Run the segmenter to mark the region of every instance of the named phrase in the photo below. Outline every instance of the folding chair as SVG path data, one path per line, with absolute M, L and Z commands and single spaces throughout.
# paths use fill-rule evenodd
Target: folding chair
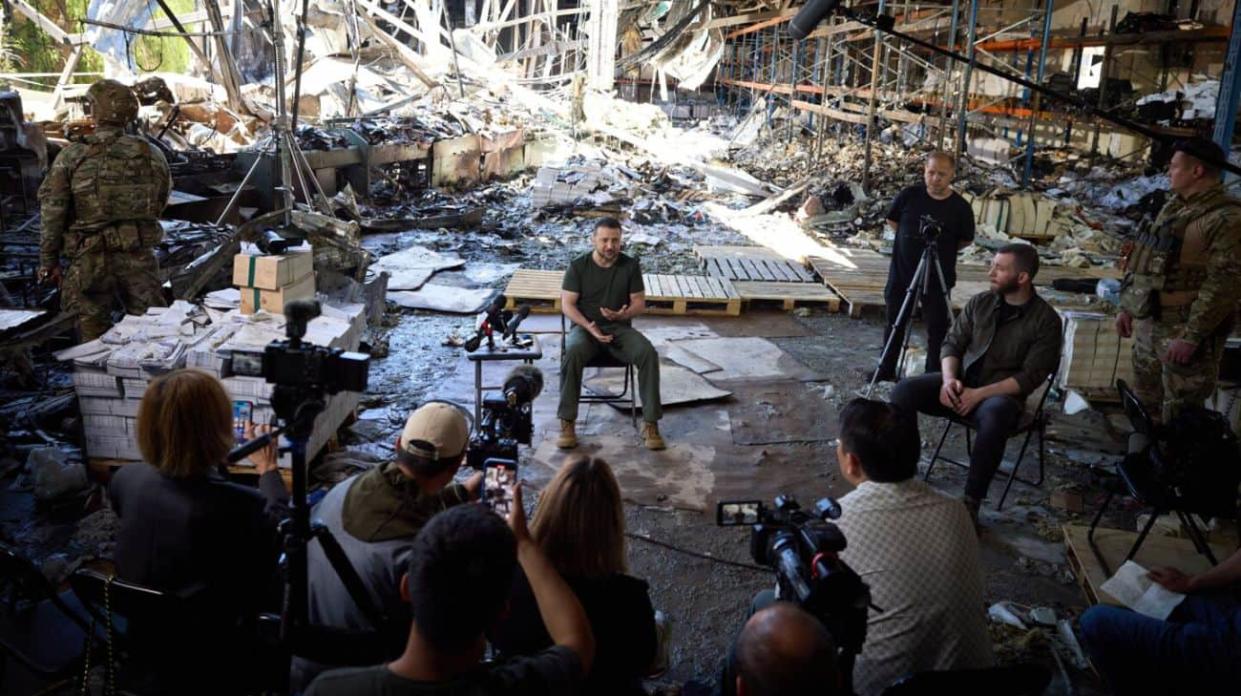
M 610 351 L 600 350 L 584 367 L 596 369 L 596 374 L 607 368 L 624 368 L 624 379 L 622 391 L 618 394 L 595 394 L 586 389 L 579 395 L 579 403 L 628 404 L 632 426 L 637 429 L 636 412 L 636 371 L 632 364 L 620 361 L 613 357 Z M 563 360 L 565 353 L 565 344 L 568 328 L 566 315 L 561 314 L 560 364 L 563 370 Z
M 1008 438 L 1024 434 L 1025 436 L 1019 454 L 1010 471 L 1002 494 L 996 506 L 996 511 L 1001 509 L 1014 481 L 1018 481 L 1033 487 L 1041 486 L 1045 477 L 1045 431 L 1049 418 L 1045 410 L 1045 403 L 1053 382 L 1059 370 L 1057 365 L 1040 388 L 1027 397 L 1026 406 L 1016 427 L 1009 433 Z M 937 461 L 942 460 L 965 469 L 969 469 L 969 464 L 955 460 L 941 454 L 942 447 L 950 431 L 955 424 L 965 428 L 967 454 L 972 456 L 972 440 L 971 435 L 976 426 L 972 417 L 963 418 L 954 414 L 946 418 L 947 422 L 939 442 L 929 462 L 923 480 L 928 479 Z M 1032 437 L 1038 434 L 1038 479 L 1033 481 L 1018 477 L 1017 474 Z M 1036 404 L 1034 409 L 1029 408 L 1032 401 Z
M 1116 494 L 1128 495 L 1149 508 L 1146 522 L 1128 551 L 1125 560 L 1133 560 L 1158 519 L 1168 513 L 1176 514 L 1197 552 L 1205 557 L 1213 566 L 1218 564 L 1205 533 L 1195 520 L 1195 515 L 1205 518 L 1214 517 L 1233 519 L 1237 517 L 1236 496 L 1236 477 L 1212 487 L 1222 492 L 1217 500 L 1205 501 L 1196 496 L 1193 488 L 1181 489 L 1164 481 L 1156 471 L 1157 462 L 1177 456 L 1176 452 L 1160 453 L 1160 441 L 1167 436 L 1151 419 L 1137 396 L 1125 381 L 1118 379 L 1116 384 L 1125 411 L 1135 431 L 1130 436 L 1127 454 L 1115 469 L 1120 481 L 1108 487 L 1107 496 L 1093 518 L 1088 530 L 1087 539 L 1096 558 L 1107 575 L 1112 572 L 1094 538 L 1096 530 Z

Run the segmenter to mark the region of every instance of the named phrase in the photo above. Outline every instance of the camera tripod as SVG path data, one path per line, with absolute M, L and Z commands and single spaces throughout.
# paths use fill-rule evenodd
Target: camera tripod
M 928 234 L 932 229 L 938 227 L 939 223 L 924 215 L 920 227 L 924 246 L 915 272 L 906 289 L 904 298 L 897 316 L 890 327 L 888 336 L 864 395 L 869 397 L 891 352 L 896 348 L 895 344 L 899 332 L 903 332 L 903 339 L 900 346 L 898 359 L 895 364 L 898 371 L 903 364 L 908 348 L 911 332 L 909 328 L 915 308 L 920 305 L 925 306 L 924 301 L 931 287 L 931 275 L 935 275 L 945 303 L 950 302 L 945 276 L 938 256 L 936 243 L 940 233 Z M 946 308 L 951 317 L 951 305 Z
M 282 434 L 288 442 L 291 459 L 292 487 L 288 517 L 280 523 L 279 530 L 285 554 L 284 563 L 285 589 L 281 620 L 281 638 L 291 654 L 327 664 L 364 664 L 386 654 L 392 645 L 398 644 L 407 627 L 396 625 L 381 611 L 337 540 L 326 526 L 311 519 L 307 496 L 307 447 L 317 416 L 325 410 L 327 388 L 321 383 L 284 383 L 276 379 L 270 403 L 282 426 L 234 449 L 228 456 L 228 462 L 235 462 L 268 445 Z M 369 631 L 349 630 L 311 624 L 309 616 L 309 586 L 308 545 L 315 540 L 319 542 L 327 560 L 353 600 L 375 630 Z M 286 341 L 271 345 L 279 347 L 289 364 L 303 362 L 302 348 L 314 349 L 302 342 L 309 321 L 321 314 L 318 302 L 296 301 L 286 307 Z M 266 362 L 269 358 L 265 355 L 264 373 L 269 372 Z
M 280 0 L 269 0 L 270 16 L 263 26 L 267 29 L 273 48 L 273 73 L 275 77 L 275 117 L 271 123 L 271 141 L 262 148 L 215 223 L 218 227 L 223 224 L 261 164 L 272 158 L 272 190 L 277 195 L 276 204 L 284 229 L 291 229 L 295 200 L 294 184 L 298 185 L 307 204 L 313 209 L 317 207 L 325 216 L 334 217 L 328 198 L 296 139 L 305 46 L 308 0 L 303 0 L 298 21 L 294 91 L 291 117 L 289 111 L 284 76 L 287 69 L 285 54 L 285 36 L 280 20 Z

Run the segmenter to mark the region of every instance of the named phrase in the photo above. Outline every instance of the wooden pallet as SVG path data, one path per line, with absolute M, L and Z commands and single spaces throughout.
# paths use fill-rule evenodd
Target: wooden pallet
M 1114 387 L 1105 387 L 1101 386 L 1091 387 L 1081 387 L 1069 386 L 1067 388 L 1077 392 L 1088 401 L 1095 403 L 1121 403 L 1119 391 Z
M 811 267 L 822 279 L 825 285 L 835 291 L 848 306 L 850 317 L 860 317 L 864 308 L 882 308 L 885 304 L 883 293 L 887 280 L 891 257 L 868 249 L 842 249 L 835 250 L 832 257 L 811 257 L 806 260 Z M 957 264 L 957 281 L 953 293 L 953 310 L 958 311 L 973 295 L 988 289 L 988 266 L 974 263 Z M 1094 278 L 1120 278 L 1120 271 L 1113 268 L 1090 268 L 1082 269 L 1045 266 L 1040 269 L 1035 281 L 1036 286 L 1050 287 L 1056 279 L 1085 277 Z
M 1088 527 L 1084 525 L 1064 525 L 1062 529 L 1065 536 L 1066 552 L 1069 567 L 1090 604 L 1120 604 L 1099 587 L 1123 564 L 1129 549 L 1137 537 L 1137 533 L 1101 527 L 1096 530 L 1095 540 L 1107 565 L 1106 572 L 1087 540 Z M 1211 567 L 1209 561 L 1195 550 L 1191 540 L 1152 534 L 1145 539 L 1134 561 L 1148 569 L 1163 566 L 1175 567 L 1189 574 L 1203 572 Z M 1211 548 L 1218 561 L 1225 558 L 1232 552 L 1223 545 L 1212 543 Z
M 800 306 L 813 305 L 827 305 L 828 312 L 839 312 L 841 300 L 831 289 L 815 283 L 770 282 L 748 281 L 734 281 L 733 285 L 741 297 L 742 301 L 751 307 L 775 302 L 780 304 L 781 308 L 788 311 Z
M 873 251 L 864 249 L 841 249 L 832 257 L 811 257 L 806 260 L 828 288 L 834 291 L 848 306 L 849 316 L 859 318 L 864 308 L 883 307 L 885 303 L 884 294 L 890 258 Z
M 646 311 L 652 314 L 738 316 L 741 311 L 741 297 L 728 279 L 701 276 L 644 274 L 643 278 L 646 291 Z
M 802 264 L 792 261 L 765 247 L 749 246 L 695 246 L 694 250 L 708 275 L 733 281 L 776 282 L 814 282 L 815 278 Z
M 741 297 L 728 279 L 701 276 L 644 274 L 647 312 L 651 314 L 737 316 L 741 310 Z M 513 275 L 505 291 L 506 306 L 511 309 L 520 304 L 529 304 L 533 313 L 557 313 L 561 311 L 560 296 L 563 271 L 518 269 Z
M 511 310 L 520 304 L 530 305 L 532 313 L 561 313 L 561 289 L 564 271 L 537 270 L 520 268 L 513 273 L 505 290 L 507 300 L 506 307 Z

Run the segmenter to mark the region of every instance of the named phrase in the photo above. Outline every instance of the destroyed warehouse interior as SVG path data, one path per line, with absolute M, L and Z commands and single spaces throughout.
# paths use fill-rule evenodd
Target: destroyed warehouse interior
M 421 408 L 446 403 L 468 423 L 469 448 L 451 479 L 502 514 L 524 501 L 537 542 L 540 510 L 582 455 L 604 461 L 619 490 L 620 568 L 647 587 L 656 647 L 625 693 L 754 693 L 739 636 L 768 588 L 824 623 L 845 677 L 836 693 L 1129 694 L 1097 627 L 1121 611 L 1174 627 L 1198 595 L 1163 572 L 1241 580 L 1238 527 L 1241 334 L 1232 335 L 1241 279 L 1241 148 L 1235 131 L 1241 97 L 1241 3 L 1227 0 L 124 0 L 2 0 L 0 45 L 0 693 L 196 693 L 192 671 L 144 691 L 141 666 L 167 658 L 127 622 L 194 602 L 124 574 L 118 478 L 151 462 L 171 379 L 192 369 L 232 402 L 236 451 L 208 473 L 259 492 L 271 440 L 286 524 L 270 532 L 282 548 L 254 631 L 267 667 L 237 693 L 303 693 L 311 683 L 297 661 L 313 654 L 324 669 L 392 662 L 422 626 L 416 599 L 393 650 L 333 663 L 313 648 L 315 559 L 332 555 L 317 524 L 334 490 L 444 446 L 414 430 Z M 986 636 L 985 661 L 964 661 L 965 648 L 893 648 L 883 686 L 872 671 L 885 641 L 913 640 L 884 622 L 940 621 L 888 587 L 892 569 L 872 572 L 863 516 L 886 484 L 947 500 L 974 533 L 919 543 L 929 550 L 960 543 L 982 577 L 967 609 Z M 862 409 L 888 404 L 921 443 L 916 475 L 899 485 L 876 477 L 852 431 Z M 1241 640 L 1235 627 L 1206 650 L 1192 693 L 1241 693 Z M 1045 325 L 1020 340 L 1051 347 L 1043 370 L 1023 351 L 995 385 L 977 381 L 1002 340 L 1036 319 L 1028 301 L 1048 308 Z M 1013 415 L 979 489 L 979 461 L 995 447 L 970 396 L 1011 401 Z M 828 569 L 871 588 L 860 625 L 842 619 L 847 583 L 825 580 Z M 590 284 L 615 268 L 635 270 L 613 307 Z M 596 670 L 617 646 L 573 582 L 593 623 Z M 486 633 L 488 666 L 515 658 L 495 632 Z M 514 470 L 522 492 L 497 505 L 490 497 Z M 934 380 L 928 408 L 905 406 L 923 377 Z M 907 539 L 897 513 L 876 534 Z M 843 530 L 844 549 L 812 546 Z M 1241 627 L 1236 601 L 1221 620 Z

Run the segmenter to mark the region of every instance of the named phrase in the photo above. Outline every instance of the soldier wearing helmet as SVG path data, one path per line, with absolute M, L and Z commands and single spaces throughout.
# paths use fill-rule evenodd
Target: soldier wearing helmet
M 62 310 L 77 312 L 80 339 L 90 341 L 110 329 L 114 299 L 119 298 L 127 313 L 142 314 L 151 306 L 164 306 L 158 265 L 153 248 L 163 239 L 158 217 L 166 204 L 171 187 L 171 177 L 166 160 L 158 149 L 141 138 L 125 134 L 124 128 L 137 117 L 138 101 L 129 87 L 110 79 L 93 83 L 86 95 L 96 127 L 94 133 L 64 149 L 53 163 L 39 191 L 42 216 L 40 279 L 61 284 Z M 62 279 L 60 257 L 69 260 Z

